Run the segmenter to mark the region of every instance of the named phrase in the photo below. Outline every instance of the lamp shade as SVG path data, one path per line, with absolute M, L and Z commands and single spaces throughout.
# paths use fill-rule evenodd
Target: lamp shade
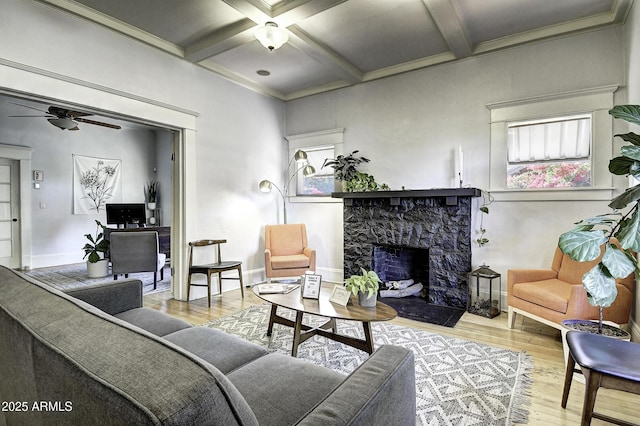
M 288 35 L 286 31 L 278 27 L 278 25 L 274 22 L 266 22 L 264 26 L 260 27 L 255 33 L 255 36 L 262 45 L 271 51 L 277 49 L 283 45 L 288 41 Z
M 295 161 L 298 162 L 306 162 L 308 159 L 307 153 L 306 152 L 302 150 L 297 150 L 294 156 Z
M 260 191 L 265 192 L 270 192 L 272 188 L 272 183 L 268 180 L 263 180 L 259 183 L 259 187 Z
M 304 167 L 302 171 L 304 176 L 309 177 L 314 176 L 316 173 L 316 171 L 314 167 L 310 165 L 308 165 Z

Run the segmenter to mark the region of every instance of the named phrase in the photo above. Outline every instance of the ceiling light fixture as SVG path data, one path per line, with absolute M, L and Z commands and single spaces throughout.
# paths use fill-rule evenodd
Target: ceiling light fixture
M 61 118 L 50 118 L 46 120 L 49 122 L 62 130 L 78 130 L 78 123 L 69 118 L 63 118 L 65 117 Z
M 255 37 L 263 46 L 271 51 L 277 49 L 283 45 L 288 41 L 288 35 L 286 31 L 278 27 L 278 25 L 274 22 L 269 21 L 265 23 L 265 25 L 259 28 L 255 33 Z

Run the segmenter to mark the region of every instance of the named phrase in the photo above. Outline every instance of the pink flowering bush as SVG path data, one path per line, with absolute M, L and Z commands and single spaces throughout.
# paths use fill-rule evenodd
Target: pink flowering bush
M 560 163 L 554 163 L 536 164 L 523 166 L 514 172 L 509 172 L 507 179 L 507 187 L 514 189 L 539 188 L 574 187 L 587 187 L 591 185 L 591 170 L 589 162 L 562 162 Z

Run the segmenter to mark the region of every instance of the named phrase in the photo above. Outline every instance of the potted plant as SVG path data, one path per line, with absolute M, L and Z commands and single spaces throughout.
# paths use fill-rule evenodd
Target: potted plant
M 362 275 L 353 275 L 345 281 L 345 288 L 353 294 L 358 296 L 359 304 L 363 307 L 375 307 L 377 300 L 377 293 L 379 288 L 380 280 L 375 271 L 367 271 L 361 267 Z
M 343 190 L 349 192 L 361 192 L 383 190 L 387 190 L 390 188 L 385 184 L 379 185 L 375 180 L 373 176 L 359 171 L 358 168 L 359 164 L 370 162 L 368 158 L 355 156 L 360 151 L 356 150 L 345 156 L 341 154 L 334 159 L 326 158 L 321 168 L 328 166 L 333 167 L 335 179 L 342 182 Z
M 85 254 L 83 258 L 87 258 L 87 273 L 90 278 L 104 277 L 104 276 L 108 275 L 108 265 L 109 259 L 105 258 L 106 254 L 109 249 L 109 241 L 104 237 L 106 228 L 100 221 L 95 220 L 97 226 L 95 238 L 92 234 L 85 234 L 85 237 L 90 241 L 83 246 Z
M 155 178 L 148 183 L 146 187 L 146 191 L 148 207 L 151 210 L 155 210 L 157 198 L 159 182 Z
M 598 333 L 603 334 L 603 308 L 611 306 L 617 297 L 616 278 L 624 278 L 633 272 L 638 279 L 638 265 L 635 253 L 640 252 L 640 213 L 639 209 L 640 199 L 640 184 L 637 184 L 612 200 L 609 205 L 614 211 L 578 222 L 574 228 L 560 236 L 559 245 L 560 249 L 574 260 L 580 262 L 594 261 L 601 255 L 601 246 L 606 247 L 601 261 L 583 276 L 582 282 L 590 304 L 599 308 Z M 614 135 L 631 144 L 621 147 L 621 155 L 612 159 L 609 164 L 609 171 L 616 175 L 630 175 L 640 180 L 640 134 L 630 133 Z M 614 117 L 635 124 L 640 124 L 640 105 L 620 105 L 613 108 L 608 112 Z M 613 237 L 619 241 L 620 249 L 611 243 Z M 627 209 L 625 213 L 620 210 Z

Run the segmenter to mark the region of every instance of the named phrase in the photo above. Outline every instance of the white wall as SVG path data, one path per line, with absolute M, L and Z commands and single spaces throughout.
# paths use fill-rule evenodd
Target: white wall
M 194 194 L 186 207 L 188 239 L 205 238 L 227 238 L 228 243 L 223 252 L 227 258 L 243 259 L 245 272 L 263 268 L 261 237 L 264 224 L 273 222 L 275 216 L 270 202 L 256 188 L 264 173 L 274 174 L 282 169 L 281 160 L 285 147 L 282 143 L 284 107 L 282 102 L 262 96 L 231 83 L 199 67 L 119 34 L 35 1 L 3 0 L 0 22 L 0 35 L 5 42 L 0 44 L 0 60 L 24 69 L 32 67 L 67 80 L 76 79 L 91 86 L 96 86 L 129 96 L 138 97 L 198 113 L 194 164 L 189 164 L 189 172 L 195 177 L 189 191 Z M 71 200 L 62 198 L 54 201 L 68 206 Z M 60 54 L 54 46 L 66 46 L 65 54 Z M 75 94 L 58 94 L 57 98 L 73 98 Z M 47 92 L 38 95 L 53 96 Z
M 624 83 L 623 33 L 621 28 L 613 28 L 523 46 L 460 61 L 289 102 L 286 106 L 287 134 L 295 134 L 334 128 L 344 128 L 344 153 L 357 150 L 372 161 L 362 169 L 374 175 L 378 182 L 386 182 L 394 189 L 416 189 L 455 186 L 455 152 L 461 145 L 465 154 L 465 184 L 482 189 L 489 189 L 490 117 L 486 104 L 582 89 Z M 482 249 L 473 248 L 473 265 L 487 264 L 502 275 L 503 291 L 506 291 L 506 271 L 510 268 L 549 268 L 558 237 L 579 219 L 607 211 L 607 202 L 557 202 L 521 201 L 517 202 L 493 202 L 484 223 L 490 243 Z M 335 231 L 343 226 L 341 205 L 294 204 L 291 214 L 306 222 L 310 232 L 321 236 L 322 242 L 318 257 L 320 267 L 342 268 L 342 234 Z M 478 218 L 476 214 L 473 224 L 477 232 Z

